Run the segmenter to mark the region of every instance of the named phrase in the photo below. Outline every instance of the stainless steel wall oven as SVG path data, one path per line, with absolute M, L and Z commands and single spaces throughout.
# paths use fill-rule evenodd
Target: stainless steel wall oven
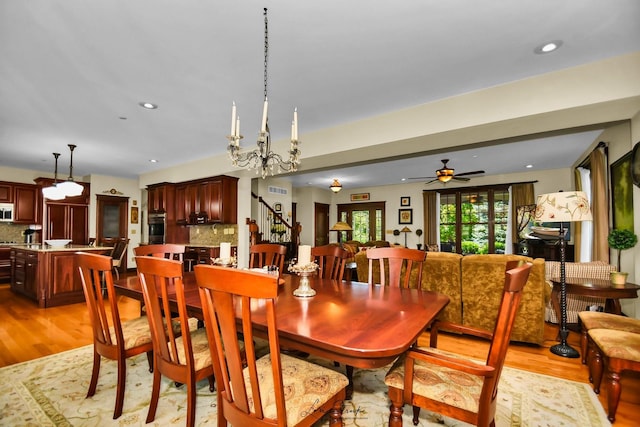
M 166 214 L 162 213 L 150 213 L 148 216 L 148 223 L 149 231 L 148 236 L 149 244 L 165 244 L 166 218 Z

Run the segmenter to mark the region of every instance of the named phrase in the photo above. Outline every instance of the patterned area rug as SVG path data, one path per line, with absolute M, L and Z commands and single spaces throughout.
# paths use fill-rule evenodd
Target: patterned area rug
M 97 391 L 93 398 L 85 399 L 91 373 L 92 359 L 92 347 L 88 346 L 35 360 L 14 365 L 0 369 L 0 426 L 144 426 L 151 389 L 151 375 L 148 371 L 146 356 L 142 355 L 128 361 L 124 414 L 117 420 L 112 419 L 115 397 L 116 363 L 103 359 Z M 505 367 L 500 384 L 496 423 L 498 427 L 517 426 L 610 426 L 603 409 L 589 385 L 526 372 Z M 390 405 L 383 380 L 386 368 L 373 370 L 354 369 L 354 399 L 345 403 L 344 416 L 345 426 L 387 426 Z M 163 378 L 162 391 L 155 421 L 150 426 L 185 425 L 186 391 Z M 196 416 L 198 426 L 216 426 L 215 393 L 209 393 L 207 380 L 199 383 Z M 463 423 L 421 410 L 420 426 L 467 426 Z M 405 406 L 404 426 L 411 426 L 411 407 Z M 317 425 L 328 426 L 328 420 L 324 419 Z

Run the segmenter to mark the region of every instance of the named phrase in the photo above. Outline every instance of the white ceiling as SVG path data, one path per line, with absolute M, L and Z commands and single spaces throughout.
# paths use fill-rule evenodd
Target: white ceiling
M 263 7 L 269 7 L 269 117 L 274 141 L 287 136 L 294 106 L 299 110 L 301 139 L 310 132 L 521 79 L 640 50 L 640 1 L 567 0 L 485 1 L 462 0 L 346 1 L 164 0 L 3 0 L 0 4 L 0 165 L 44 171 L 53 171 L 53 152 L 61 152 L 60 171 L 66 174 L 69 156 L 66 144 L 77 144 L 73 166 L 75 176 L 95 174 L 129 177 L 225 152 L 232 101 L 237 102 L 246 141 L 253 141 L 259 126 L 263 94 Z M 482 169 L 489 175 L 513 172 L 530 163 L 549 169 L 570 166 L 598 134 L 597 128 L 579 132 L 463 152 L 438 153 L 430 157 L 406 159 L 383 168 L 359 167 L 329 170 L 292 177 L 294 186 L 314 185 L 327 186 L 333 176 L 349 180 L 352 186 L 398 183 L 401 178 L 432 175 L 446 157 L 457 172 Z M 542 42 L 563 39 L 562 49 L 547 55 L 535 55 L 532 50 Z M 159 104 L 158 110 L 145 110 L 137 105 L 141 100 Z

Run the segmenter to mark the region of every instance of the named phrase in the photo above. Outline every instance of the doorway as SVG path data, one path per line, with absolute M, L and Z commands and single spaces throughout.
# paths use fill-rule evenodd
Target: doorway
M 330 205 L 321 203 L 315 203 L 314 216 L 314 246 L 321 246 L 325 245 L 329 243 L 329 211 Z
M 99 244 L 107 246 L 115 246 L 116 242 L 120 240 L 126 240 L 128 237 L 128 197 L 111 196 L 97 195 L 97 216 L 96 239 Z M 127 256 L 123 256 L 121 268 L 126 272 L 126 266 Z

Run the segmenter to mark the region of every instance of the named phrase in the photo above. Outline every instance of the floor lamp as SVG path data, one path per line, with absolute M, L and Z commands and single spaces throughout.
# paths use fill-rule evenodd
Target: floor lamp
M 560 343 L 555 345 L 550 348 L 551 352 L 562 357 L 575 358 L 579 357 L 579 352 L 567 344 L 568 329 L 567 324 L 567 309 L 566 292 L 565 257 L 566 243 L 565 238 L 566 230 L 563 224 L 565 222 L 572 222 L 592 220 L 592 216 L 589 206 L 589 202 L 585 193 L 577 191 L 544 194 L 538 196 L 534 216 L 534 221 L 543 223 L 556 222 L 560 222 L 559 234 L 560 256 L 560 278 L 561 288 L 560 297 L 561 317 L 560 330 L 559 334 L 560 338 Z

